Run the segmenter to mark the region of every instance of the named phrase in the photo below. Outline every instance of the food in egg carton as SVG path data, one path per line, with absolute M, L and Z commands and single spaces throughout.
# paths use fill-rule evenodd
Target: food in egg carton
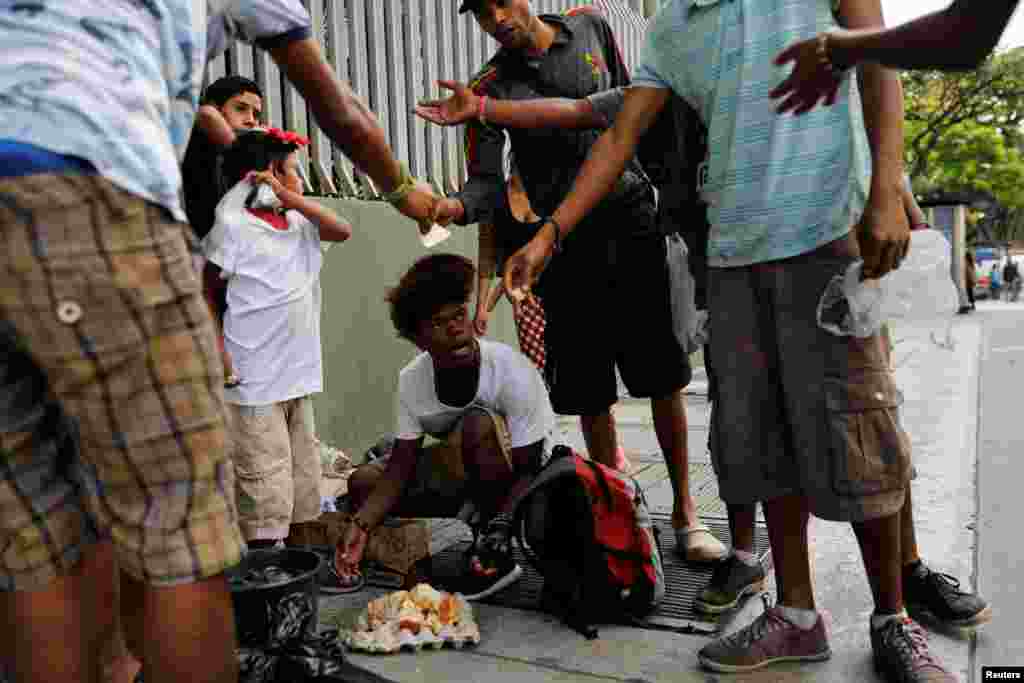
M 393 592 L 371 601 L 364 612 L 358 617 L 355 627 L 344 638 L 345 644 L 353 650 L 374 653 L 393 653 L 403 649 L 418 651 L 425 647 L 439 649 L 448 644 L 456 648 L 480 643 L 480 633 L 470 605 L 462 595 L 438 591 L 428 584 L 420 582 L 412 590 Z

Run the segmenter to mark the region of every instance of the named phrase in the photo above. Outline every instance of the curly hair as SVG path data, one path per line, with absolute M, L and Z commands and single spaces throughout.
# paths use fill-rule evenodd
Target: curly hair
M 388 292 L 386 300 L 390 305 L 390 317 L 400 337 L 414 341 L 419 332 L 422 322 L 431 319 L 444 305 L 465 303 L 472 295 L 476 270 L 473 262 L 462 256 L 454 254 L 433 254 L 421 258 L 402 276 L 397 285 Z
M 300 148 L 297 143 L 286 142 L 260 129 L 237 131 L 235 141 L 224 153 L 221 165 L 220 182 L 220 190 L 222 195 L 226 193 L 240 181 L 251 171 L 265 171 L 273 162 L 281 161 Z

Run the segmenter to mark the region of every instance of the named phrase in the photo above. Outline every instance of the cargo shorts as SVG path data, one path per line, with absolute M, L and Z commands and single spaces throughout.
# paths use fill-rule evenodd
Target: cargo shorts
M 792 494 L 806 495 L 812 513 L 824 519 L 856 522 L 890 515 L 902 509 L 906 487 L 913 475 L 908 437 L 901 428 L 898 411 L 903 399 L 893 380 L 881 335 L 863 338 L 834 336 L 817 325 L 818 302 L 830 280 L 858 257 L 858 247 L 852 234 L 805 254 L 784 260 L 743 267 L 709 269 L 710 349 L 716 393 L 711 429 L 711 452 L 722 499 L 729 504 L 750 504 Z
M 237 507 L 240 527 L 246 540 L 286 539 L 291 525 L 308 522 L 318 518 L 321 510 L 320 489 L 322 470 L 319 448 L 316 443 L 313 404 L 310 395 L 272 404 L 256 406 L 228 404 L 229 415 L 230 455 L 235 471 Z
M 121 190 L 99 176 L 50 174 L 0 179 L 0 479 L 0 589 L 38 589 L 75 566 L 90 543 L 111 537 L 120 569 L 140 582 L 161 586 L 192 582 L 219 574 L 238 562 L 243 547 L 232 496 L 233 474 L 226 454 L 222 370 L 212 323 L 188 249 L 189 228 L 161 209 Z
M 418 458 L 414 475 L 407 483 L 395 508 L 389 512 L 390 516 L 412 518 L 455 518 L 468 500 L 467 484 L 468 480 L 462 452 L 462 424 L 460 420 L 443 440 L 427 437 Z M 481 406 L 473 409 L 487 415 L 493 423 L 501 450 L 511 470 L 511 439 L 504 417 Z M 361 466 L 370 470 L 379 476 L 384 475 L 390 455 Z

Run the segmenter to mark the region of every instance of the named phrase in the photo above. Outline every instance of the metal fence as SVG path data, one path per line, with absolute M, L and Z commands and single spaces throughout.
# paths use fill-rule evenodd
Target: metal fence
M 495 53 L 498 44 L 480 30 L 471 14 L 457 15 L 457 3 L 452 0 L 302 0 L 310 12 L 320 43 L 337 74 L 365 101 L 376 114 L 397 157 L 407 161 L 413 174 L 432 183 L 440 192 L 451 193 L 459 188 L 465 177 L 465 157 L 461 128 L 443 128 L 427 124 L 411 113 L 415 102 L 437 94 L 436 80 L 448 77 L 465 82 Z M 208 66 L 207 82 L 232 73 L 252 77 L 264 92 L 264 112 L 269 123 L 310 136 L 311 187 L 317 194 L 372 198 L 378 193 L 369 179 L 354 171 L 352 165 L 313 122 L 301 97 L 285 80 L 267 53 L 237 42 Z M 561 13 L 582 4 L 600 6 L 614 31 L 624 59 L 631 68 L 639 52 L 645 22 L 642 12 L 643 0 L 532 0 L 537 13 Z

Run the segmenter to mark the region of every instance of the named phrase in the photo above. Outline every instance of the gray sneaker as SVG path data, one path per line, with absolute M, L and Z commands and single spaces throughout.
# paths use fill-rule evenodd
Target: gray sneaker
M 944 668 L 938 658 L 930 652 L 924 630 L 915 622 L 907 618 L 891 620 L 878 629 L 871 629 L 870 635 L 876 672 L 890 683 L 956 683 L 959 679 Z
M 706 668 L 723 673 L 737 673 L 751 671 L 774 663 L 792 661 L 825 661 L 832 656 L 821 616 L 810 630 L 801 629 L 784 618 L 777 606 L 768 609 L 748 626 L 734 633 L 719 639 L 701 649 L 698 655 L 699 662 Z
M 694 606 L 696 610 L 711 614 L 717 614 L 735 607 L 745 595 L 755 595 L 764 589 L 766 574 L 760 562 L 753 566 L 748 565 L 733 555 L 731 555 L 716 566 L 708 584 L 697 597 Z

